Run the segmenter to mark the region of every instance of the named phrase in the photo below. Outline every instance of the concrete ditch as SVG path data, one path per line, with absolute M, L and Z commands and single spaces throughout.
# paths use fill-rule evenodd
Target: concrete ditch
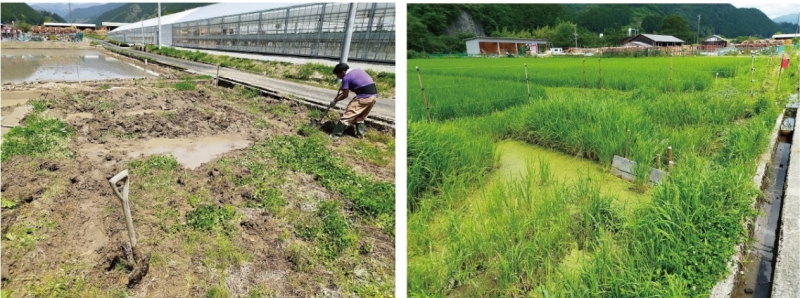
M 778 239 L 778 248 L 773 277 L 772 297 L 781 298 L 785 297 L 789 298 L 800 297 L 800 158 L 792 158 L 791 155 L 800 156 L 800 144 L 794 143 L 791 148 L 785 195 L 781 212 Z M 793 99 L 797 100 L 799 94 L 794 94 Z

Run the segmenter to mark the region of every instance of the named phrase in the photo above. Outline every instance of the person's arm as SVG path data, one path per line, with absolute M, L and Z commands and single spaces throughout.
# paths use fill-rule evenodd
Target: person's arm
M 333 99 L 337 102 L 343 100 L 347 98 L 349 94 L 349 89 L 344 89 L 339 91 L 341 91 L 341 94 L 335 99 Z
M 340 91 L 341 93 L 335 98 L 331 101 L 330 106 L 331 107 L 335 106 L 337 102 L 338 102 L 346 98 L 349 94 L 349 89 L 341 89 Z

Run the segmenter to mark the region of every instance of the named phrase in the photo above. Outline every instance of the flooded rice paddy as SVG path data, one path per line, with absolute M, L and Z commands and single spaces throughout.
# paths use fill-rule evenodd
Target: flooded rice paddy
M 96 50 L 54 49 L 3 49 L 2 54 L 2 83 L 42 82 L 51 81 L 78 81 L 139 78 L 152 75 L 145 73 L 144 69 L 122 61 Z

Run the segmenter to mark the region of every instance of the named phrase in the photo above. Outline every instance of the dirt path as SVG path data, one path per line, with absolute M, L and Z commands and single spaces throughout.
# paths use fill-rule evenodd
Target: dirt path
M 61 131 L 68 135 L 64 150 L 16 155 L 2 162 L 2 242 L 3 296 L 34 296 L 68 295 L 84 297 L 136 296 L 141 297 L 175 297 L 219 295 L 308 296 L 324 293 L 333 296 L 392 296 L 394 284 L 393 216 L 364 215 L 346 194 L 347 185 L 324 183 L 327 173 L 306 172 L 310 169 L 333 170 L 336 177 L 363 177 L 360 183 L 388 185 L 394 182 L 393 137 L 371 130 L 366 141 L 347 137 L 333 143 L 318 131 L 306 127 L 312 111 L 297 103 L 269 99 L 240 90 L 191 83 L 193 90 L 178 91 L 174 81 L 185 74 L 157 67 L 162 79 L 108 81 L 101 84 L 46 83 L 3 86 L 3 119 L 35 104 L 48 107 L 35 118 L 56 119 L 66 125 Z M 119 204 L 108 184 L 108 179 L 125 168 L 131 170 L 131 207 L 139 243 L 137 251 L 149 255 L 149 273 L 133 287 L 127 288 L 132 267 L 124 251 L 127 235 Z M 285 158 L 296 151 L 281 150 L 282 141 L 330 154 L 330 164 L 297 168 Z M 43 140 L 56 149 L 61 143 L 50 134 Z M 22 127 L 32 127 L 31 112 L 19 121 Z M 24 141 L 4 138 L 3 149 Z M 14 94 L 16 102 L 5 104 L 7 94 Z M 377 162 L 364 159 L 370 151 Z
M 266 77 L 232 69 L 225 68 L 221 68 L 218 73 L 221 77 L 255 86 L 267 90 L 273 91 L 284 96 L 293 97 L 311 102 L 321 106 L 327 105 L 337 94 L 336 90 L 325 89 Z M 217 74 L 217 67 L 200 63 L 131 50 L 126 48 L 122 48 L 105 42 L 101 42 L 104 46 L 113 48 L 117 50 L 130 52 L 140 56 L 145 56 L 160 62 L 185 69 L 195 73 L 216 76 Z M 374 106 L 370 115 L 372 119 L 388 122 L 393 125 L 395 120 L 395 100 L 381 98 Z M 347 104 L 340 103 L 337 107 L 338 110 L 344 109 Z

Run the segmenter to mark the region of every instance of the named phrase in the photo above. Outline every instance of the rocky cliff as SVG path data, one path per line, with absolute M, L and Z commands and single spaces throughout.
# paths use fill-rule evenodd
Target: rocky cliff
M 477 36 L 486 36 L 486 35 L 483 29 L 483 25 L 478 21 L 474 19 L 470 13 L 462 9 L 457 19 L 448 26 L 447 31 L 447 35 L 455 37 L 459 33 L 473 33 Z

